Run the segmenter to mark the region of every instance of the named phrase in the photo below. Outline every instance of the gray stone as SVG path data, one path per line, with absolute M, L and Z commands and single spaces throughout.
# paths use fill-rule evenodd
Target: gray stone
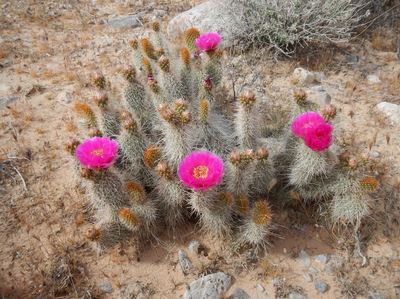
M 261 284 L 257 284 L 256 287 L 258 291 L 263 292 L 265 291 L 265 289 Z
M 378 152 L 376 151 L 371 151 L 370 153 L 369 151 L 369 156 L 373 158 L 378 158 L 382 155 Z
M 321 92 L 313 92 L 309 93 L 308 98 L 308 100 L 320 106 L 321 107 L 323 107 L 331 103 L 331 97 L 327 92 L 323 91 Z
M 309 268 L 311 264 L 311 260 L 309 255 L 303 250 L 301 250 L 297 258 L 297 259 L 305 268 Z
M 240 288 L 236 288 L 233 292 L 228 298 L 229 299 L 249 299 L 251 298 L 244 290 Z
M 289 295 L 289 299 L 307 299 L 307 297 L 299 293 L 293 292 L 295 293 L 290 293 Z
M 324 293 L 328 291 L 329 287 L 330 286 L 326 283 L 322 281 L 316 281 L 314 285 L 316 290 L 320 293 Z
M 230 287 L 232 282 L 230 276 L 222 272 L 217 272 L 200 278 L 192 282 L 187 288 L 183 297 L 185 299 L 216 299 L 220 298 L 222 294 L 224 294 Z
M 8 59 L 6 59 L 0 62 L 0 68 L 4 68 L 12 65 L 12 61 Z
M 190 273 L 193 268 L 192 262 L 190 260 L 185 251 L 181 250 L 179 250 L 178 255 L 178 261 L 183 273 L 186 275 L 186 274 Z
M 303 273 L 304 280 L 307 282 L 312 282 L 313 280 L 313 276 L 309 273 L 305 273 L 304 275 Z
M 207 32 L 214 31 L 219 33 L 222 37 L 221 47 L 231 47 L 234 43 L 234 39 L 231 32 L 227 32 L 227 28 L 222 20 L 226 18 L 225 14 L 218 4 L 218 1 L 211 0 L 200 4 L 187 11 L 184 12 L 174 17 L 169 23 L 167 29 L 168 36 L 172 39 L 176 39 L 180 37 L 185 30 L 195 25 L 200 32 Z
M 72 102 L 72 98 L 73 98 L 71 93 L 67 91 L 62 91 L 62 92 L 58 94 L 57 99 L 58 101 L 63 103 L 68 104 Z
M 18 97 L 14 95 L 9 95 L 11 96 L 4 96 L 0 97 L 0 108 L 1 108 L 8 105 L 12 103 L 18 99 Z
M 368 82 L 373 84 L 377 84 L 382 82 L 381 81 L 380 78 L 376 75 L 368 75 L 367 78 Z
M 189 251 L 191 251 L 193 253 L 198 254 L 201 246 L 200 242 L 196 240 L 192 240 L 192 242 L 191 240 L 188 246 Z
M 378 292 L 370 292 L 368 295 L 368 299 L 385 299 L 385 297 L 381 294 Z
M 133 28 L 138 27 L 142 24 L 141 23 L 139 20 L 137 15 L 130 15 L 126 16 L 118 17 L 106 20 L 105 19 L 105 24 L 109 25 L 110 27 L 117 28 Z
M 320 255 L 315 256 L 315 261 L 316 261 L 324 265 L 328 262 L 329 258 L 329 256 L 324 254 L 320 254 Z
M 379 110 L 386 115 L 386 116 L 390 121 L 393 125 L 400 124 L 400 105 L 395 104 L 387 102 L 382 102 L 377 105 L 378 110 Z
M 160 9 L 155 9 L 152 14 L 157 17 L 162 17 L 166 15 L 168 13 L 164 10 Z
M 312 72 L 300 67 L 294 70 L 292 77 L 297 84 L 302 85 L 307 85 L 312 83 L 318 80 L 317 75 Z
M 113 288 L 111 283 L 109 281 L 105 281 L 103 282 L 98 286 L 100 290 L 101 290 L 106 293 L 111 293 L 113 292 Z

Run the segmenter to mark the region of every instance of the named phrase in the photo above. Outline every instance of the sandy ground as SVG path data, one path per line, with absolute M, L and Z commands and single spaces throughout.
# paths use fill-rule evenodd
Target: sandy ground
M 333 103 L 339 107 L 338 126 L 338 142 L 360 156 L 369 156 L 372 151 L 378 152 L 380 157 L 368 159 L 372 170 L 381 180 L 382 190 L 373 196 L 378 207 L 364 229 L 362 250 L 369 263 L 361 267 L 361 258 L 353 256 L 353 244 L 348 234 L 318 225 L 313 218 L 300 217 L 308 211 L 299 207 L 277 214 L 279 238 L 274 239 L 268 252 L 258 263 L 253 263 L 246 254 L 231 256 L 223 245 L 198 234 L 193 228 L 186 228 L 179 237 L 165 235 L 139 253 L 127 242 L 99 256 L 85 235 L 93 220 L 86 210 L 86 195 L 76 184 L 72 172 L 72 162 L 63 149 L 65 141 L 70 137 L 78 135 L 72 102 L 89 96 L 88 77 L 93 70 L 101 69 L 111 79 L 117 93 L 121 80 L 116 73 L 117 68 L 131 58 L 127 42 L 144 29 L 111 29 L 100 21 L 111 16 L 141 10 L 149 20 L 154 9 L 165 9 L 164 26 L 169 18 L 193 5 L 193 1 L 146 1 L 142 3 L 94 1 L 60 3 L 48 1 L 2 1 L 0 29 L 0 97 L 16 96 L 14 101 L 0 103 L 0 240 L 0 294 L 5 298 L 181 298 L 187 284 L 199 276 L 221 270 L 232 275 L 235 280 L 230 292 L 240 286 L 254 298 L 286 297 L 290 291 L 297 290 L 312 298 L 366 298 L 370 292 L 378 291 L 387 298 L 400 298 L 399 209 L 400 142 L 399 127 L 391 126 L 374 107 L 381 101 L 400 103 L 400 63 L 390 46 L 382 48 L 376 39 L 365 39 L 319 55 L 303 56 L 296 60 L 277 62 L 264 58 L 252 64 L 251 55 L 236 57 L 237 70 L 244 84 L 257 72 L 256 86 L 266 93 L 273 104 L 285 105 L 293 87 L 290 76 L 294 68 L 300 64 L 324 73 L 323 86 L 331 94 Z M 177 263 L 177 252 L 194 239 L 200 240 L 207 250 L 198 255 L 189 255 L 197 270 L 185 277 Z M 311 268 L 306 269 L 296 256 L 304 249 L 311 257 Z M 315 290 L 314 281 L 321 279 L 330 285 L 329 291 L 322 295 Z M 313 255 L 326 254 L 332 256 L 327 266 L 315 261 Z M 114 292 L 107 294 L 98 287 L 105 282 L 111 283 Z M 381 83 L 371 85 L 366 78 L 370 74 L 379 75 Z M 282 288 L 273 287 L 274 277 L 282 277 L 286 281 Z M 360 58 L 356 64 L 348 63 L 352 55 Z M 313 281 L 307 281 L 304 273 L 312 273 Z

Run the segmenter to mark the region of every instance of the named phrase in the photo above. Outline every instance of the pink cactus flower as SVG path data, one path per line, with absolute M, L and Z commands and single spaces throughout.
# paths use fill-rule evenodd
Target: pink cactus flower
M 315 112 L 306 112 L 296 117 L 292 123 L 291 128 L 292 132 L 295 136 L 303 138 L 305 137 L 305 133 L 307 129 L 316 125 L 316 124 L 325 123 L 325 119 L 322 116 Z
M 315 124 L 305 129 L 304 141 L 307 146 L 314 151 L 323 151 L 329 148 L 332 142 L 332 135 L 333 127 L 331 124 L 324 122 L 326 123 L 321 123 Z
M 118 144 L 117 142 L 106 137 L 92 137 L 94 138 L 87 139 L 78 146 L 75 153 L 76 157 L 80 162 L 82 166 L 91 169 L 104 169 L 110 167 L 115 161 L 117 157 L 118 151 Z
M 222 160 L 217 156 L 210 152 L 206 151 L 196 151 L 186 156 L 181 163 L 178 170 L 178 175 L 183 184 L 188 187 L 196 191 L 209 189 L 217 185 L 221 182 L 224 172 L 224 165 Z
M 216 32 L 209 32 L 207 33 L 202 34 L 196 39 L 195 43 L 196 47 L 200 50 L 204 52 L 214 51 L 221 41 L 221 36 Z

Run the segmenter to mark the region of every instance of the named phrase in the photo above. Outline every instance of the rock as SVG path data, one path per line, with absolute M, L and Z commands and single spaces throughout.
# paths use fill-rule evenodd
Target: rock
M 58 101 L 63 103 L 68 104 L 72 102 L 72 94 L 70 92 L 66 91 L 62 91 L 62 92 L 58 94 L 57 99 Z
M 367 78 L 368 82 L 373 84 L 377 84 L 382 82 L 381 81 L 377 75 L 368 75 Z
M 226 17 L 223 11 L 220 7 L 217 1 L 210 0 L 196 6 L 191 9 L 176 16 L 169 22 L 167 30 L 168 36 L 173 39 L 178 39 L 186 29 L 195 26 L 201 32 L 205 32 L 214 31 L 219 33 L 222 37 L 221 47 L 231 47 L 234 43 L 234 39 L 232 33 L 227 31 L 227 26 L 225 26 L 222 20 Z
M 322 281 L 316 281 L 314 285 L 315 289 L 320 293 L 324 293 L 328 291 L 329 287 L 328 284 Z
M 330 257 L 324 254 L 319 254 L 321 255 L 318 255 L 314 257 L 315 261 L 316 261 L 324 265 L 328 262 L 329 258 Z
M 236 288 L 233 292 L 228 298 L 229 299 L 249 299 L 251 298 L 244 290 L 240 288 Z
M 309 268 L 311 264 L 311 260 L 309 255 L 303 250 L 301 250 L 299 254 L 297 259 L 305 268 Z
M 12 65 L 12 61 L 8 59 L 6 59 L 0 62 L 0 68 L 4 68 Z
M 385 299 L 385 297 L 381 294 L 378 292 L 370 292 L 368 295 L 368 299 Z
M 294 70 L 292 77 L 295 82 L 300 85 L 307 85 L 317 81 L 318 78 L 317 77 L 314 73 L 303 68 L 299 67 Z
M 370 157 L 374 158 L 378 158 L 382 155 L 378 152 L 376 151 L 370 151 L 369 154 Z
M 303 295 L 299 293 L 293 292 L 295 293 L 290 293 L 289 295 L 289 299 L 306 299 L 308 298 Z
M 18 97 L 14 95 L 9 95 L 11 96 L 6 96 L 0 97 L 0 108 L 1 108 L 10 104 L 18 99 Z
M 200 278 L 192 282 L 188 287 L 183 297 L 185 299 L 217 299 L 229 289 L 231 285 L 231 277 L 222 272 L 217 272 Z
M 198 254 L 201 246 L 200 242 L 196 240 L 192 240 L 192 242 L 191 240 L 188 246 L 189 251 L 191 251 L 193 253 Z
M 115 28 L 135 28 L 140 26 L 141 24 L 141 22 L 139 20 L 137 15 L 130 15 L 126 16 L 118 17 L 106 20 L 105 21 L 104 23 L 109 26 Z
M 257 284 L 256 287 L 258 291 L 263 292 L 265 291 L 265 289 L 261 284 Z
M 127 283 L 127 285 L 121 292 L 121 299 L 147 299 L 154 298 L 155 291 L 151 284 L 152 283 L 144 283 L 140 281 L 134 281 L 136 282 L 131 282 Z
M 193 270 L 193 267 L 192 263 L 184 250 L 179 250 L 178 255 L 178 261 L 183 273 L 186 275 L 186 274 L 190 273 L 191 270 Z
M 309 273 L 305 273 L 304 275 L 303 273 L 304 280 L 307 282 L 312 282 L 313 278 L 313 276 Z
M 156 9 L 152 11 L 154 12 L 152 13 L 155 17 L 160 18 L 166 15 L 168 13 L 164 10 L 160 9 Z
M 323 107 L 331 103 L 331 97 L 327 92 L 323 91 L 321 92 L 317 92 L 309 93 L 307 99 L 308 97 L 308 100 L 320 106 L 321 107 Z
M 387 117 L 393 125 L 400 124 L 400 105 L 395 104 L 387 102 L 382 102 L 377 105 L 378 110 L 379 110 L 387 116 Z
M 109 281 L 105 281 L 103 282 L 98 286 L 100 290 L 101 290 L 106 293 L 111 293 L 113 292 L 113 288 L 110 282 Z

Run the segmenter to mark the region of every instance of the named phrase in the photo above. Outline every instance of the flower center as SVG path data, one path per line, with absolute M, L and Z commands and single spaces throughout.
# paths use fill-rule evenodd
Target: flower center
M 102 156 L 103 154 L 103 149 L 101 148 L 97 149 L 91 151 L 91 155 L 98 156 Z
M 202 166 L 198 166 L 193 169 L 193 174 L 192 174 L 195 179 L 203 179 L 207 178 L 209 169 L 208 168 L 207 166 L 201 165 Z

